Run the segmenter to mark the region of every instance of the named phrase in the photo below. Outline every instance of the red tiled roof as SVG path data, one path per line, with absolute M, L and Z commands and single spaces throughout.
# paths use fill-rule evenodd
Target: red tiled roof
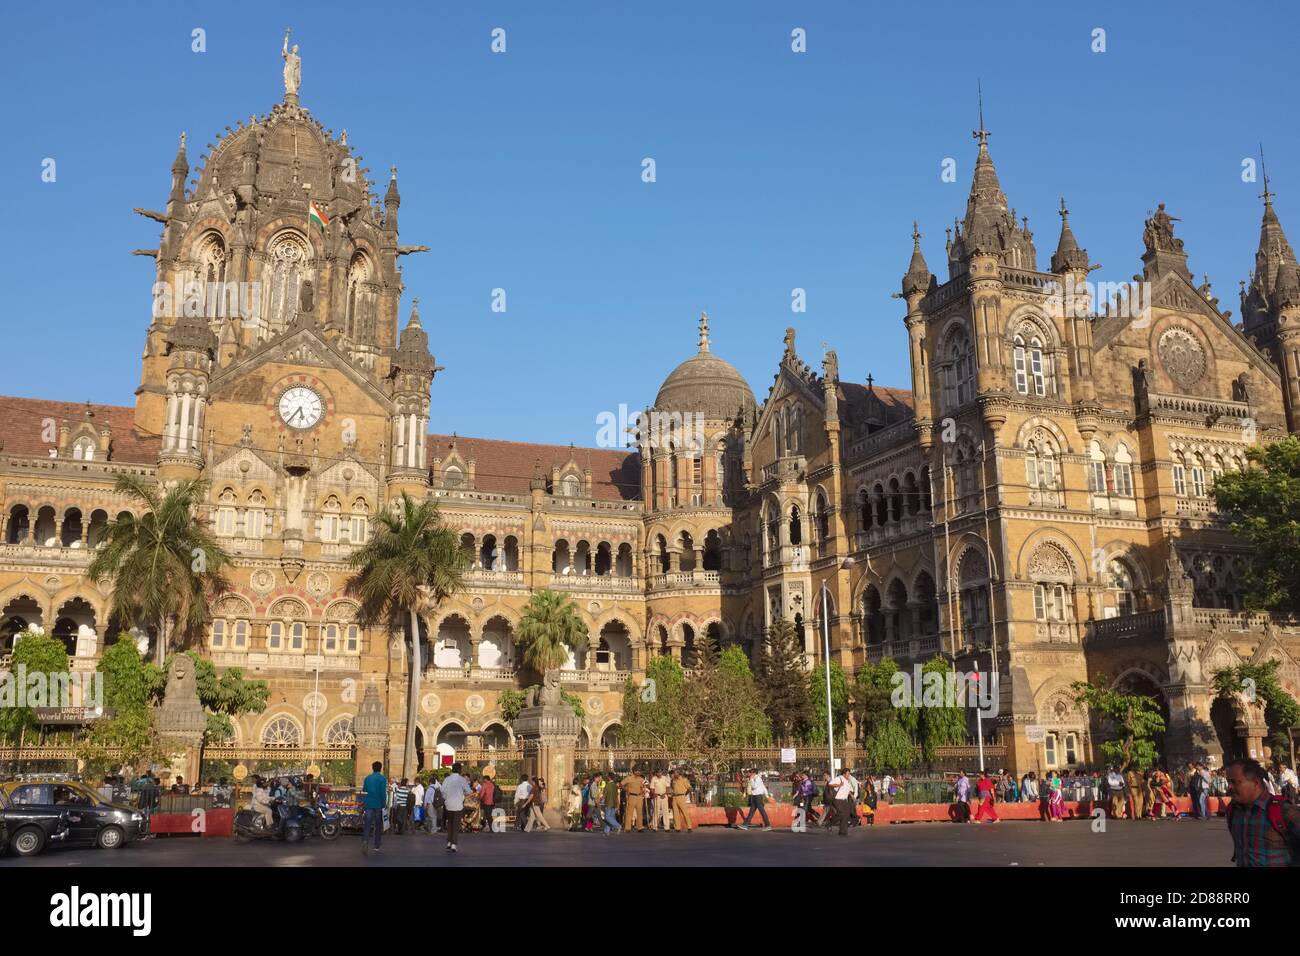
M 640 461 L 638 452 L 616 449 L 595 449 L 447 435 L 430 434 L 427 459 L 447 458 L 454 437 L 457 452 L 465 461 L 475 461 L 476 489 L 511 494 L 529 494 L 530 479 L 539 463 L 543 473 L 549 478 L 552 466 L 563 467 L 572 457 L 580 469 L 590 469 L 592 473 L 592 490 L 594 499 L 612 501 L 640 500 Z
M 46 429 L 45 419 L 55 419 L 56 426 L 66 420 L 76 423 L 86 420 L 87 403 L 83 403 L 0 396 L 0 440 L 6 453 L 21 455 L 47 456 L 53 444 L 44 440 Z M 135 409 L 130 406 L 92 405 L 93 422 L 96 426 L 107 424 L 112 432 L 111 461 L 154 464 L 160 445 L 160 437 L 137 431 L 134 425 Z

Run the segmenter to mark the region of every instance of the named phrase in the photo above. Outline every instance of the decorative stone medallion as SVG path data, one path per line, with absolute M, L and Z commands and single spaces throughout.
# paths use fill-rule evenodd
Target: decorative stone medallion
M 478 714 L 483 712 L 486 705 L 483 697 L 477 694 L 472 694 L 466 700 L 465 706 L 467 711 L 472 714 Z
M 592 714 L 600 714 L 603 710 L 603 702 L 599 696 L 593 696 L 588 698 L 586 705 L 587 711 Z
M 436 693 L 425 693 L 421 699 L 421 709 L 427 713 L 435 713 L 440 709 L 441 703 L 440 699 Z
M 324 572 L 317 571 L 310 574 L 307 581 L 307 588 L 308 592 L 315 596 L 320 597 L 330 592 L 330 579 Z
M 309 716 L 316 717 L 324 713 L 327 707 L 327 701 L 324 694 L 317 691 L 313 691 L 304 697 L 302 705 L 304 712 Z
M 1186 329 L 1179 327 L 1173 327 L 1164 332 L 1159 341 L 1157 350 L 1163 367 L 1173 381 L 1185 389 L 1194 386 L 1204 375 L 1207 365 L 1205 353 L 1193 335 Z
M 250 585 L 253 590 L 261 594 L 266 594 L 273 590 L 275 583 L 274 575 L 269 571 L 265 569 L 259 569 L 250 576 Z
M 61 586 L 61 577 L 51 575 L 44 580 L 44 584 L 47 590 L 55 591 Z

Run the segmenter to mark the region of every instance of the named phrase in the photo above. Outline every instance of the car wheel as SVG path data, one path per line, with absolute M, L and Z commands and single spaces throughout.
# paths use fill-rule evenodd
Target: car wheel
M 117 849 L 124 845 L 124 833 L 120 827 L 114 826 L 107 826 L 100 831 L 96 839 L 96 847 L 103 849 Z
M 46 839 L 45 833 L 38 827 L 25 827 L 17 832 L 10 841 L 11 849 L 16 856 L 23 857 L 32 856 L 41 852 L 45 845 Z

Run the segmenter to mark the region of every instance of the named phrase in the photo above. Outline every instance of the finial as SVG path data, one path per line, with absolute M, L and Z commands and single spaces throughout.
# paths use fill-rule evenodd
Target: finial
M 347 130 L 343 129 L 341 133 L 340 140 L 341 145 L 347 145 Z
M 874 379 L 873 374 L 869 373 L 866 380 L 867 386 L 869 390 L 873 391 Z
M 918 227 L 918 223 L 914 219 L 913 224 L 913 230 L 912 237 L 914 241 L 914 247 L 919 249 L 919 241 L 921 237 Z
M 708 316 L 706 311 L 702 311 L 700 315 L 699 326 L 699 352 L 704 353 L 709 352 L 709 335 Z
M 1261 196 L 1264 201 L 1266 207 L 1270 206 L 1273 195 L 1269 190 L 1269 182 L 1266 170 L 1265 164 L 1263 147 L 1261 142 L 1260 147 L 1260 164 L 1264 187 L 1264 191 Z
M 1063 220 L 1067 220 L 1069 212 L 1063 195 L 1060 200 L 1060 214 Z
M 978 142 L 982 148 L 986 147 L 989 133 L 985 127 L 982 100 L 982 82 L 977 79 L 977 85 L 979 109 L 979 128 L 971 134 Z
M 390 177 L 391 181 L 396 181 L 397 175 L 397 167 L 394 165 L 390 167 Z
M 180 134 L 179 145 L 180 150 L 184 151 L 186 147 L 187 135 L 183 130 Z

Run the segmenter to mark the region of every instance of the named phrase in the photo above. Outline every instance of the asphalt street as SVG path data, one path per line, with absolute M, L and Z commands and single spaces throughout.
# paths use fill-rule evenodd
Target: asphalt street
M 200 866 L 205 867 L 327 866 L 385 867 L 550 866 L 785 866 L 1194 867 L 1229 867 L 1233 848 L 1223 819 L 1162 821 L 1107 821 L 1105 832 L 1094 832 L 1091 821 L 1069 821 L 1061 824 L 1009 821 L 994 825 L 904 824 L 854 829 L 843 839 L 834 832 L 743 831 L 712 827 L 689 833 L 637 833 L 609 835 L 563 832 L 462 835 L 458 854 L 447 853 L 443 835 L 385 835 L 381 853 L 363 856 L 359 835 L 345 834 L 332 843 L 313 839 L 297 845 L 268 841 L 240 843 L 228 838 L 161 837 L 116 850 L 54 848 L 30 859 L 0 858 L 0 868 Z

